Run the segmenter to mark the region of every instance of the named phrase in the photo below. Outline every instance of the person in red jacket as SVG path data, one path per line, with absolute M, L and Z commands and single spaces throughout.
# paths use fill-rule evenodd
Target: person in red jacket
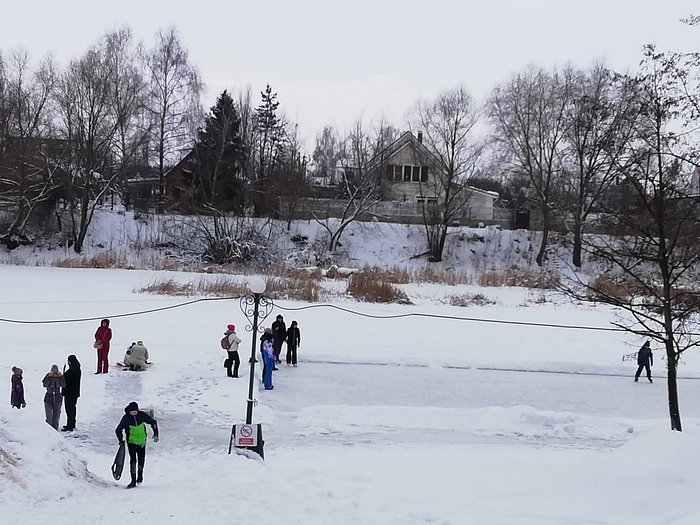
M 97 350 L 97 370 L 96 374 L 104 373 L 108 373 L 108 354 L 110 346 L 110 342 L 112 337 L 112 332 L 109 326 L 110 322 L 109 319 L 103 319 L 95 334 L 95 341 L 94 345 Z

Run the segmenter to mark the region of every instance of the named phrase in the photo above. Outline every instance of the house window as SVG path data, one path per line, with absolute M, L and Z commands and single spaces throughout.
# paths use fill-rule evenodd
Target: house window
M 437 198 L 433 197 L 417 197 L 416 200 L 417 204 L 422 205 L 432 206 L 436 206 L 437 204 Z
M 392 165 L 387 165 L 386 168 L 386 180 L 391 181 L 393 180 L 394 168 L 394 166 Z
M 427 182 L 428 180 L 428 166 L 422 166 L 421 169 L 421 174 L 420 178 L 421 182 Z
M 419 166 L 413 166 L 412 171 L 412 181 L 415 182 L 419 182 L 421 181 L 421 177 L 420 173 L 421 171 L 421 167 Z
M 410 166 L 403 166 L 403 181 L 406 182 L 410 182 L 411 180 L 412 167 Z
M 402 166 L 398 165 L 394 166 L 394 175 L 393 180 L 399 182 L 402 180 Z

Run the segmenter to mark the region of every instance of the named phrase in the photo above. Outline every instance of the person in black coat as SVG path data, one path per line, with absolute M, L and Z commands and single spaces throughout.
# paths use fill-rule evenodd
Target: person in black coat
M 650 383 L 653 383 L 650 367 L 653 366 L 653 356 L 652 351 L 650 348 L 650 342 L 648 339 L 639 350 L 637 359 L 638 367 L 635 376 L 635 382 L 638 382 L 639 377 L 643 369 L 646 369 L 647 378 Z
M 274 352 L 276 363 L 281 363 L 280 357 L 282 345 L 285 339 L 287 330 L 286 325 L 281 314 L 276 316 L 276 321 L 272 323 L 271 327 L 274 338 L 273 343 Z
M 296 321 L 292 321 L 290 328 L 287 330 L 286 337 L 287 346 L 286 361 L 287 365 L 297 366 L 297 349 L 300 345 L 300 332 Z
M 67 417 L 67 424 L 60 429 L 63 431 L 74 431 L 76 422 L 76 409 L 77 401 L 80 396 L 81 370 L 81 366 L 75 355 L 69 355 L 67 359 L 68 366 L 68 370 L 64 370 L 65 387 L 63 389 L 64 404 Z

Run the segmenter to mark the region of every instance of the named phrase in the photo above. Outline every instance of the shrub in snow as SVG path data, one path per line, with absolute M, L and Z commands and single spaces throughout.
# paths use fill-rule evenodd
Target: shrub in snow
M 351 295 L 358 300 L 369 302 L 411 304 L 411 303 L 405 292 L 392 284 L 383 280 L 381 273 L 374 269 L 366 269 L 358 273 L 353 274 L 348 282 L 347 293 Z

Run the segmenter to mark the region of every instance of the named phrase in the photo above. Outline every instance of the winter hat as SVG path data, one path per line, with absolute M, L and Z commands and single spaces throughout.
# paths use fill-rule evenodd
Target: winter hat
M 125 409 L 125 413 L 127 413 L 127 414 L 132 411 L 138 411 L 139 409 L 137 402 L 130 402 Z
M 75 367 L 80 368 L 80 364 L 75 355 L 69 355 L 67 359 L 67 360 L 69 367 Z
M 228 324 L 227 327 L 227 329 L 231 331 L 235 331 L 235 325 L 233 324 Z
M 298 324 L 296 320 L 294 320 L 290 323 L 293 325 L 297 325 Z
M 58 365 L 54 364 L 51 366 L 51 373 L 58 373 L 59 371 Z
M 12 370 L 13 374 L 22 375 L 23 373 L 22 369 L 17 367 L 14 367 L 13 365 Z
M 279 313 L 276 317 L 277 320 L 283 319 L 283 316 L 280 314 Z

